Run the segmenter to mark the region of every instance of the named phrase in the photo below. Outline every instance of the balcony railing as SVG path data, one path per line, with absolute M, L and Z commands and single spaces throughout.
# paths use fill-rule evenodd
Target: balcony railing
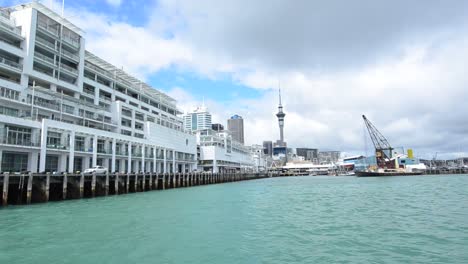
M 21 70 L 22 68 L 21 64 L 18 63 L 2 57 L 0 57 L 0 63 L 7 66 L 17 69 Z
M 19 146 L 38 147 L 40 146 L 40 142 L 38 136 L 34 141 L 31 139 L 25 139 L 13 137 L 9 137 L 5 135 L 1 137 L 0 138 L 0 144 L 12 145 Z
M 0 16 L 0 27 L 1 27 L 8 30 L 17 35 L 21 36 L 21 31 L 20 29 L 13 26 L 8 23 L 12 23 L 11 20 L 7 19 L 2 16 Z
M 65 64 L 61 63 L 60 66 L 63 70 L 64 69 L 69 72 L 76 75 L 77 73 L 78 75 L 78 70 Z
M 60 34 L 58 34 L 59 32 L 58 27 L 53 27 L 43 23 L 43 22 L 38 21 L 38 23 L 37 23 L 39 28 L 43 29 L 48 32 L 54 35 L 54 36 L 58 36 Z
M 76 55 L 70 52 L 63 49 L 62 50 L 62 54 L 69 58 L 74 60 L 77 61 L 79 60 L 79 57 Z
M 57 144 L 47 144 L 47 148 L 54 149 L 63 150 L 67 150 L 69 147 L 65 145 Z
M 62 40 L 66 42 L 68 44 L 76 48 L 79 48 L 80 46 L 80 44 L 78 40 L 74 39 L 71 38 L 65 35 L 62 35 Z
M 59 111 L 60 109 L 60 105 L 58 104 L 50 103 L 37 100 L 34 103 L 34 105 L 39 106 L 50 109 Z
M 41 44 L 55 51 L 56 51 L 56 47 L 55 44 L 48 41 L 38 36 L 36 36 L 36 42 Z
M 35 52 L 34 55 L 35 57 L 40 59 L 41 60 L 49 63 L 55 66 L 56 64 L 55 65 L 55 61 L 54 59 L 44 55 L 37 52 Z
M 95 71 L 108 77 L 112 79 L 113 77 L 113 75 L 109 72 L 102 69 L 94 65 L 87 62 L 85 62 L 85 66 Z

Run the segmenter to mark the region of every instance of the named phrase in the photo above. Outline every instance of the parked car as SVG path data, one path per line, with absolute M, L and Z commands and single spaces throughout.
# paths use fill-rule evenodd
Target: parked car
M 84 173 L 94 173 L 99 174 L 106 173 L 108 170 L 102 166 L 94 166 L 96 167 L 89 168 L 84 171 Z

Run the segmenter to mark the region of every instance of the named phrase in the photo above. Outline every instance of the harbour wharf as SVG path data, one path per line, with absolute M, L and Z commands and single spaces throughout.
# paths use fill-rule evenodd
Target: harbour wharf
M 83 174 L 85 173 L 73 174 L 30 173 L 24 174 L 16 174 L 4 173 L 0 175 L 0 190 L 2 190 L 2 206 L 27 204 L 74 199 L 91 198 L 100 196 L 117 195 L 147 191 L 189 187 L 203 185 L 224 183 L 257 179 L 280 176 L 273 172 L 266 172 L 264 173 L 161 173 L 127 173 Z

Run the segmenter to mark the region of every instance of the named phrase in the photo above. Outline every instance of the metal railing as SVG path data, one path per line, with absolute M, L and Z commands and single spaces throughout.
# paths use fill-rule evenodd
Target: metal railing
M 39 28 L 43 29 L 52 34 L 53 34 L 53 35 L 58 37 L 59 33 L 59 31 L 57 27 L 53 27 L 43 23 L 44 22 L 39 21 L 37 22 L 38 28 Z
M 69 72 L 73 73 L 74 74 L 78 74 L 78 70 L 69 66 L 65 64 L 61 63 L 60 66 L 62 68 Z
M 21 64 L 18 63 L 10 60 L 3 57 L 0 57 L 0 63 L 8 66 L 11 67 L 21 70 L 22 68 Z
M 71 38 L 65 35 L 62 35 L 62 40 L 74 47 L 77 48 L 81 47 L 80 46 L 80 44 L 78 40 L 74 39 Z
M 62 54 L 69 58 L 73 59 L 77 61 L 79 60 L 79 56 L 76 55 L 70 52 L 63 49 L 62 50 Z
M 43 61 L 53 64 L 55 67 L 56 65 L 55 60 L 52 58 L 46 56 L 37 52 L 35 52 L 34 55 L 37 59 L 38 58 Z
M 38 147 L 40 146 L 39 139 L 40 138 L 36 138 L 34 141 L 31 139 L 24 139 L 13 137 L 9 137 L 5 135 L 1 137 L 0 138 L 0 144 L 12 145 L 19 146 Z
M 0 17 L 0 27 L 4 28 L 20 36 L 21 36 L 21 31 L 20 29 L 8 24 L 8 23 L 12 23 L 11 20 L 5 18 L 1 16 Z
M 52 50 L 56 51 L 57 49 L 54 43 L 52 43 L 38 36 L 36 36 L 36 42 L 41 44 L 47 47 L 52 49 Z

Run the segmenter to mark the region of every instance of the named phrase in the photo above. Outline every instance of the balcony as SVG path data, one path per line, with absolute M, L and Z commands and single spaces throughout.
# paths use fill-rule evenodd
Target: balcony
M 6 136 L 0 137 L 0 144 L 7 145 L 21 146 L 34 147 L 39 147 L 40 145 L 40 141 L 38 136 L 33 142 L 31 139 L 27 139 L 14 137 L 9 137 L 5 135 Z
M 79 49 L 80 45 L 79 40 L 73 39 L 67 36 L 63 35 L 62 38 L 63 43 L 67 44 L 72 47 L 78 49 Z
M 63 69 L 67 71 L 67 72 L 72 74 L 74 75 L 78 75 L 78 70 L 74 68 L 69 66 L 62 63 L 60 65 L 61 69 Z
M 37 106 L 43 107 L 48 109 L 57 110 L 55 111 L 60 111 L 60 105 L 58 104 L 50 103 L 37 100 L 35 100 L 34 105 Z
M 0 64 L 7 67 L 7 68 L 16 72 L 22 73 L 22 65 L 16 62 L 15 62 L 3 57 L 0 57 Z
M 57 52 L 57 49 L 54 43 L 52 43 L 36 35 L 36 43 L 40 44 L 42 46 L 51 50 L 55 52 L 56 50 Z
M 41 29 L 49 34 L 50 34 L 55 37 L 58 37 L 59 33 L 58 26 L 57 24 L 53 26 L 51 26 L 40 21 L 38 21 L 37 24 L 38 28 Z
M 114 78 L 113 74 L 98 67 L 90 63 L 86 62 L 85 63 L 85 67 L 92 70 L 93 71 L 108 77 L 112 79 Z
M 62 49 L 62 55 L 63 55 L 68 58 L 76 62 L 79 62 L 79 56 L 76 55 L 64 49 Z
M 23 38 L 21 35 L 21 30 L 18 28 L 14 26 L 14 22 L 9 19 L 4 17 L 5 16 L 0 16 L 0 28 L 4 29 L 4 31 L 5 31 L 16 37 L 16 38 L 23 39 Z
M 57 144 L 47 144 L 47 148 L 52 149 L 62 150 L 66 150 L 70 148 L 69 147 L 65 145 Z
M 37 51 L 34 53 L 34 57 L 39 59 L 41 61 L 46 63 L 50 66 L 54 67 L 56 66 L 55 61 L 54 59 L 39 53 Z

